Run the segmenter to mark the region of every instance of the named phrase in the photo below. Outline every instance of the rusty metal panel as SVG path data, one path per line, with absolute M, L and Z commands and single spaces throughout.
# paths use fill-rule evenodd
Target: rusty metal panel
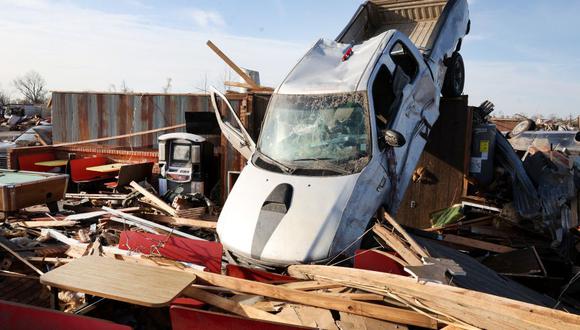
M 53 92 L 52 115 L 54 126 L 53 138 L 55 143 L 72 142 L 124 134 L 180 124 L 185 122 L 185 111 L 210 111 L 209 100 L 208 96 L 204 94 L 130 94 L 108 93 L 78 92 Z M 157 147 L 157 137 L 162 133 L 143 136 L 139 136 L 128 139 L 105 142 L 101 144 L 138 148 L 143 147 Z

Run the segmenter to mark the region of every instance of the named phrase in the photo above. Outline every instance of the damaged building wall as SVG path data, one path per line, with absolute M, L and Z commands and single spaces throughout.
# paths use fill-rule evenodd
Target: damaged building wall
M 181 124 L 185 122 L 185 112 L 211 111 L 209 104 L 209 97 L 205 94 L 132 94 L 81 92 L 52 92 L 52 113 L 54 144 L 113 136 Z M 105 142 L 101 144 L 134 147 L 157 147 L 157 137 L 165 133 L 161 133 L 139 136 L 128 139 Z M 74 127 L 79 129 L 69 129 Z
M 467 104 L 468 100 L 467 96 L 452 99 L 442 98 L 440 106 L 440 117 L 433 127 L 424 151 L 415 170 L 411 184 L 409 185 L 397 214 L 397 221 L 402 224 L 417 228 L 431 228 L 430 217 L 431 213 L 448 207 L 460 201 L 464 194 L 464 179 L 468 171 L 469 150 L 471 143 L 471 127 L 472 113 Z

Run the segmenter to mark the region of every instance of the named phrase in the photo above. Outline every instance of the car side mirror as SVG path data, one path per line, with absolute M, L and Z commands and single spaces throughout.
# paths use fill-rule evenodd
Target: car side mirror
M 402 134 L 397 131 L 389 129 L 387 129 L 382 131 L 383 133 L 383 137 L 386 144 L 392 147 L 400 147 L 404 146 L 406 142 L 405 138 Z

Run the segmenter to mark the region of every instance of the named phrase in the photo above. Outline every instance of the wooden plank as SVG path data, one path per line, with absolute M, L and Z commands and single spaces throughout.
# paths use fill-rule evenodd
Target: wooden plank
M 232 87 L 246 88 L 255 92 L 271 92 L 275 90 L 271 87 L 267 87 L 261 86 L 259 88 L 255 88 L 252 86 L 246 83 L 236 82 L 231 81 L 228 81 L 224 82 L 224 85 Z
M 76 221 L 71 221 L 63 220 L 61 221 L 57 220 L 55 221 L 27 221 L 11 222 L 10 225 L 13 226 L 18 226 L 27 228 L 50 227 L 68 227 L 77 225 L 79 223 Z
M 127 134 L 119 135 L 110 137 L 106 137 L 88 140 L 84 140 L 80 141 L 63 143 L 53 145 L 52 147 L 59 147 L 76 145 L 87 144 L 91 144 L 99 142 L 111 141 L 121 139 L 137 136 L 147 135 L 169 130 L 173 130 L 181 128 L 185 128 L 185 123 L 176 125 L 144 131 Z
M 285 304 L 282 309 L 278 314 L 293 320 L 298 324 L 319 329 L 334 330 L 338 330 L 330 310 L 310 306 L 306 306 L 295 304 Z
M 196 299 L 237 315 L 254 319 L 288 324 L 301 325 L 300 323 L 292 322 L 291 320 L 280 317 L 261 310 L 252 306 L 240 304 L 239 302 L 233 301 L 211 293 L 192 287 L 188 287 L 183 293 L 183 295 Z
M 211 49 L 231 68 L 249 85 L 254 89 L 259 89 L 260 87 L 247 73 L 238 66 L 228 57 L 214 44 L 208 40 L 206 44 Z
M 168 305 L 173 299 L 181 294 L 196 278 L 192 273 L 168 270 L 160 267 L 150 267 L 103 257 L 87 256 L 76 260 L 53 270 L 41 276 L 41 283 L 67 290 L 80 292 L 149 307 L 159 307 Z
M 419 266 L 423 264 L 419 256 L 412 251 L 393 233 L 384 227 L 378 224 L 373 227 L 373 232 L 375 233 L 382 239 L 396 252 L 404 259 L 407 264 L 414 266 Z
M 414 252 L 422 257 L 429 257 L 429 254 L 408 234 L 388 212 L 384 212 L 383 214 L 386 221 L 388 221 L 391 226 L 393 226 L 398 233 L 404 237 L 406 241 Z
M 455 235 L 451 234 L 447 234 L 443 236 L 443 241 L 464 246 L 493 252 L 498 253 L 504 253 L 508 252 L 515 251 L 513 248 L 497 244 L 487 242 L 465 237 Z
M 167 232 L 183 237 L 196 240 L 204 240 L 204 239 L 182 232 L 175 229 L 171 228 L 146 220 L 140 218 L 130 214 L 127 214 L 118 210 L 112 209 L 107 207 L 103 207 L 103 210 L 107 211 L 107 212 L 122 218 L 132 221 L 154 228 L 160 229 Z
M 436 328 L 438 323 L 427 317 L 416 312 L 402 309 L 339 298 L 325 296 L 313 293 L 290 289 L 263 283 L 234 278 L 226 276 L 193 270 L 197 277 L 210 284 L 227 288 L 235 291 L 265 296 L 276 299 L 317 307 L 336 310 L 383 320 L 429 328 Z
M 306 265 L 296 265 L 288 267 L 288 272 L 293 276 L 305 279 L 315 279 L 331 281 L 378 294 L 385 293 L 393 294 L 406 301 L 410 304 L 414 304 L 418 301 L 433 312 L 438 311 L 440 318 L 448 315 L 475 327 L 491 329 L 580 329 L 580 316 L 552 309 L 466 289 L 428 282 L 417 282 L 415 279 L 391 274 L 341 267 Z
M 151 193 L 134 181 L 133 180 L 130 184 L 131 188 L 132 187 L 140 193 L 151 202 L 157 206 L 159 208 L 168 214 L 172 216 L 176 216 L 176 210 L 159 198 Z
M 335 283 L 331 283 L 322 281 L 298 281 L 294 282 L 281 284 L 278 286 L 291 289 L 307 291 L 312 290 L 317 290 L 324 289 L 341 287 L 342 286 Z
M 319 292 L 319 294 L 353 300 L 368 301 L 384 301 L 384 296 L 372 293 L 344 293 L 324 292 Z
M 217 225 L 216 221 L 200 219 L 194 219 L 178 217 L 173 217 L 162 215 L 147 214 L 140 216 L 152 221 L 159 222 L 175 226 L 181 226 L 193 228 L 216 229 Z
M 391 323 L 370 318 L 354 315 L 348 313 L 340 312 L 340 320 L 336 322 L 340 329 L 345 330 L 407 330 L 408 327 L 398 324 Z
M 0 242 L 0 247 L 2 248 L 11 254 L 26 265 L 27 266 L 39 274 L 39 275 L 43 275 L 45 273 L 33 265 L 27 260 L 21 256 L 16 252 L 11 249 L 6 245 L 4 243 Z

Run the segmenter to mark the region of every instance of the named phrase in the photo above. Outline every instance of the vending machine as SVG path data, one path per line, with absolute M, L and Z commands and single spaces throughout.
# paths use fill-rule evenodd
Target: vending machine
M 208 192 L 207 189 L 212 187 L 206 187 L 208 177 L 209 167 L 212 161 L 213 153 L 213 145 L 203 137 L 192 133 L 167 133 L 158 138 L 159 152 L 159 165 L 160 169 L 159 188 L 161 195 L 180 187 L 183 193 L 199 193 L 205 196 Z

